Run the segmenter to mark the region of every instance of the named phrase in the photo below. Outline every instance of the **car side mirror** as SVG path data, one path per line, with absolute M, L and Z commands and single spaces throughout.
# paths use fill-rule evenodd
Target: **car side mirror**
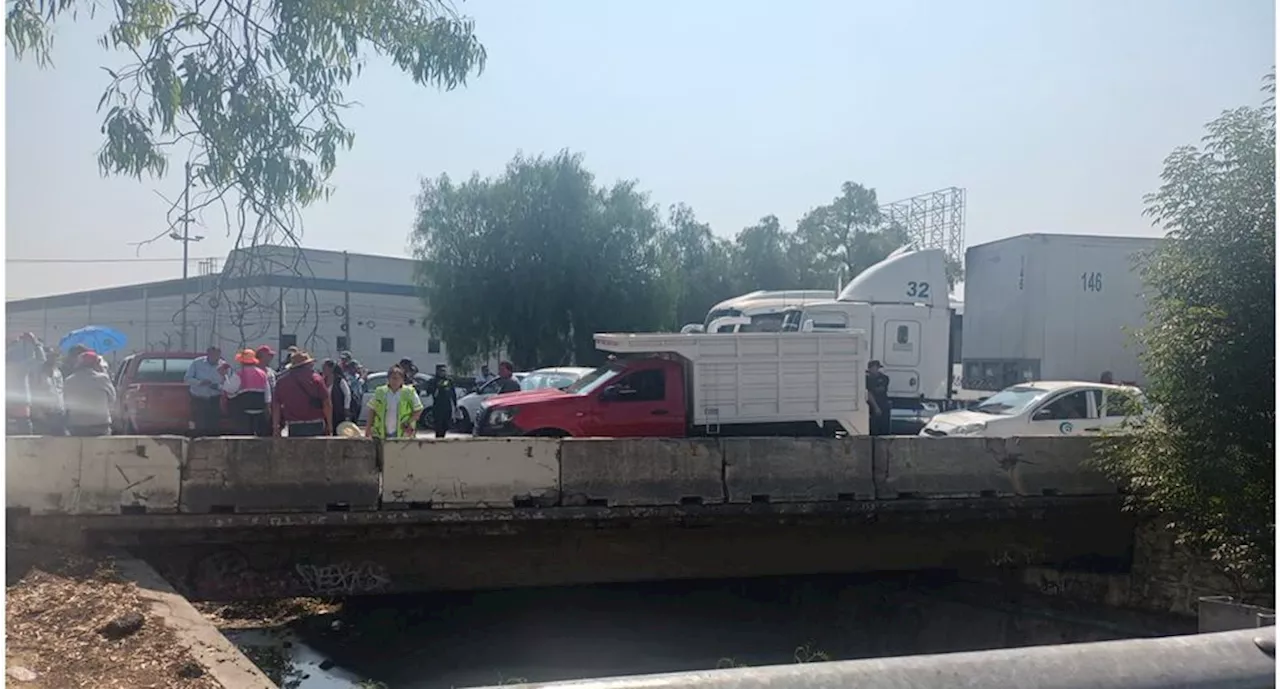
M 612 401 L 618 399 L 619 395 L 619 389 L 617 385 L 611 385 L 604 388 L 601 393 L 600 398 L 603 401 Z
M 1034 421 L 1042 420 L 1046 420 L 1050 418 L 1051 414 L 1051 410 L 1047 408 L 1043 408 L 1038 410 L 1033 414 L 1032 419 Z

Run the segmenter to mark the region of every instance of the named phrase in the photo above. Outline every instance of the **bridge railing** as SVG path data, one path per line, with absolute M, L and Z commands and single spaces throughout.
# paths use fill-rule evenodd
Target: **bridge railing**
M 1275 628 L 1260 629 L 1171 637 L 944 654 L 624 677 L 526 685 L 549 689 L 790 689 L 832 689 L 851 686 L 860 689 L 949 689 L 953 687 L 980 687 L 1058 689 L 1250 689 L 1276 686 Z
M 1093 450 L 1090 438 L 926 438 L 910 437 L 819 439 L 793 438 L 609 439 L 494 438 L 423 440 L 205 438 L 117 436 L 96 438 L 7 437 L 6 506 L 36 514 L 249 513 L 580 506 L 656 506 L 772 503 L 823 503 L 880 504 L 910 499 L 1116 495 L 1116 487 L 1087 463 Z

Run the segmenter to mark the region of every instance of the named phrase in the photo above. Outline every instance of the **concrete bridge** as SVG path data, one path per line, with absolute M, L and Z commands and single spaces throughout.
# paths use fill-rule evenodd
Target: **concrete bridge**
M 1092 449 L 1085 438 L 941 439 L 907 437 L 826 439 L 457 439 L 378 442 L 360 439 L 292 439 L 141 437 L 101 438 L 8 437 L 6 500 L 10 541 L 104 546 L 127 549 L 151 563 L 183 593 L 198 600 L 304 595 L 343 595 L 681 578 L 736 577 L 834 572 L 1070 565 L 1084 561 L 1125 565 L 1133 543 L 1133 524 L 1121 511 L 1116 487 L 1086 464 Z

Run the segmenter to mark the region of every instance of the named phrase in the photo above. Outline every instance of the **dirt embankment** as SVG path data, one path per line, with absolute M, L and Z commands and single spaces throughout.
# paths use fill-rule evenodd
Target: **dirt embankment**
M 110 560 L 77 554 L 11 546 L 6 548 L 6 686 L 28 689 L 143 689 L 147 688 L 218 689 L 220 685 L 206 673 L 165 624 L 151 612 L 148 603 L 140 599 L 136 585 L 116 575 Z

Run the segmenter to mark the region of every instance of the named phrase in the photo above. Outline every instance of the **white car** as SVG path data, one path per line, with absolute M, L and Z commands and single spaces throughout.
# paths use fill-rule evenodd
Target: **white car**
M 1000 391 L 970 409 L 948 412 L 935 415 L 921 432 L 921 436 L 940 437 L 1077 436 L 1098 434 L 1105 430 L 1118 428 L 1127 420 L 1140 420 L 1145 413 L 1148 402 L 1137 387 L 1072 381 L 1045 381 L 1018 384 Z
M 496 395 L 499 388 L 500 380 L 496 378 L 481 386 L 474 391 L 460 398 L 458 402 L 458 417 L 455 425 L 459 431 L 470 432 L 474 420 L 479 412 L 484 401 Z M 512 375 L 518 382 L 522 382 L 528 374 L 523 372 L 517 372 Z

